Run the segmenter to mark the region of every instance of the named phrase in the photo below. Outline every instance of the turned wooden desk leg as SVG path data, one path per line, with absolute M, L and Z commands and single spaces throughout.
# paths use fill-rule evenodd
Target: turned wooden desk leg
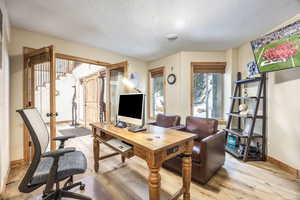
M 149 200 L 160 200 L 160 187 L 161 181 L 160 172 L 159 174 L 160 167 L 154 167 L 156 168 L 150 167 L 150 172 L 148 180 L 149 188 Z
M 183 200 L 190 200 L 190 186 L 191 180 L 192 162 L 191 157 L 192 147 L 193 143 L 191 141 L 188 145 L 187 143 L 186 151 L 182 159 L 182 168 L 183 186 Z
M 100 158 L 99 151 L 100 150 L 99 147 L 100 145 L 98 140 L 97 140 L 95 135 L 97 134 L 95 132 L 94 135 L 93 145 L 94 157 L 94 169 L 97 173 L 99 169 L 99 156 Z M 96 129 L 93 129 L 93 131 L 96 131 Z

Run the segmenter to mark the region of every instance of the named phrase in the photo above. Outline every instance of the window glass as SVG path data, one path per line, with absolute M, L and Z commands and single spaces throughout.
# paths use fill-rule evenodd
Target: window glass
M 193 73 L 193 90 L 192 88 L 193 95 L 193 100 L 192 107 L 193 115 L 199 117 L 208 118 L 223 119 L 223 74 L 219 73 Z
M 153 116 L 155 116 L 160 113 L 164 113 L 164 105 L 165 107 L 164 98 L 164 91 L 163 76 L 157 76 L 153 78 L 152 79 L 152 92 L 151 96 L 152 98 L 152 112 Z

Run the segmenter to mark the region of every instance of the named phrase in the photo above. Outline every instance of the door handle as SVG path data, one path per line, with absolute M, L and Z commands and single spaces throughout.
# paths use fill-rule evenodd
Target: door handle
M 58 112 L 54 113 L 47 113 L 46 116 L 49 117 L 58 116 Z

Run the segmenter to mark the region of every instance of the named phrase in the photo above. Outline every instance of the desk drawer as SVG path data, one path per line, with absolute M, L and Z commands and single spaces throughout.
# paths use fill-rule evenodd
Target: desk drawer
M 134 147 L 134 155 L 135 155 L 145 160 L 146 158 L 146 154 L 145 150 L 139 147 L 135 146 Z

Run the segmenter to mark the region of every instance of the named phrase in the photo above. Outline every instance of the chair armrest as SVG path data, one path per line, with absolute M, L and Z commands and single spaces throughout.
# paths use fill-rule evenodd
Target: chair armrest
M 169 127 L 172 129 L 180 131 L 185 131 L 186 129 L 184 125 L 178 125 L 180 126 Z
M 75 136 L 59 136 L 52 139 L 55 141 L 60 141 L 59 149 L 63 149 L 64 147 L 65 140 L 66 142 L 68 139 L 75 138 Z
M 201 150 L 200 155 L 201 163 L 203 164 L 204 178 L 207 180 L 224 164 L 225 160 L 225 133 L 224 131 L 220 131 L 215 134 L 207 137 L 205 138 L 200 142 L 200 146 Z
M 51 157 L 56 158 L 61 156 L 65 154 L 65 153 L 74 152 L 76 149 L 73 147 L 67 147 L 69 148 L 64 148 L 58 149 L 54 151 L 46 152 L 42 154 L 42 157 Z
M 54 138 L 53 139 L 53 140 L 58 141 L 65 141 L 72 138 L 75 138 L 75 136 L 71 135 L 73 136 L 58 136 Z

